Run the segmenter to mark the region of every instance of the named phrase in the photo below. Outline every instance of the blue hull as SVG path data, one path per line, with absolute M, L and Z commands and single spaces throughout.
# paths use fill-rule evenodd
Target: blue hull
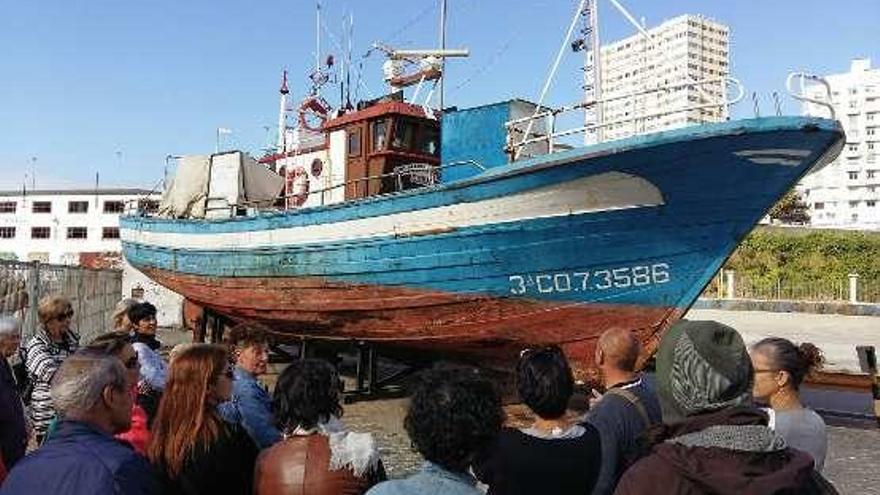
M 215 221 L 127 217 L 122 220 L 124 257 L 132 264 L 191 299 L 232 316 L 272 314 L 268 319 L 311 325 L 317 334 L 372 338 L 371 328 L 395 328 L 393 317 L 419 328 L 420 335 L 434 331 L 449 336 L 459 330 L 416 317 L 415 308 L 454 301 L 491 301 L 499 307 L 514 307 L 520 303 L 553 309 L 603 307 L 657 309 L 644 324 L 657 332 L 686 311 L 744 236 L 803 174 L 832 160 L 841 148 L 843 135 L 838 123 L 824 119 L 783 117 L 729 122 L 638 137 L 526 160 L 466 179 L 423 189 L 318 208 Z M 225 289 L 243 279 L 268 287 L 292 287 L 284 300 L 243 297 L 240 288 L 233 294 Z M 366 288 L 413 296 L 398 303 L 382 302 L 371 316 Z M 602 198 L 602 191 L 623 182 L 642 188 L 641 195 Z M 470 325 L 479 320 L 497 322 L 498 333 L 511 331 L 502 314 L 459 319 Z M 338 318 L 355 310 L 377 320 L 373 325 L 351 324 Z M 599 188 L 585 190 L 582 206 L 571 185 L 588 184 L 595 177 Z M 555 211 L 547 204 L 572 200 L 583 208 Z M 432 221 L 448 214 L 451 222 L 438 229 Z M 519 216 L 500 211 L 507 207 L 526 208 Z M 414 219 L 425 223 L 426 229 L 407 229 Z M 570 341 L 596 337 L 579 331 Z M 505 198 L 522 198 L 527 204 L 505 203 Z M 602 317 L 601 327 L 613 326 L 613 318 Z M 569 191 L 554 195 L 554 187 Z M 481 221 L 484 209 L 493 213 Z M 520 340 L 537 341 L 533 334 Z

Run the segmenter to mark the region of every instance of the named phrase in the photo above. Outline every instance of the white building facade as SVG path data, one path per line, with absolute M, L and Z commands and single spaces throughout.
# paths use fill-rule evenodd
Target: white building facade
M 141 200 L 144 206 L 151 208 L 158 206 L 159 195 L 140 189 L 83 189 L 70 190 L 0 191 L 0 258 L 24 261 L 38 261 L 44 263 L 79 265 L 83 256 L 122 252 L 119 237 L 119 216 L 130 202 Z
M 822 169 L 805 177 L 797 187 L 809 207 L 812 226 L 872 230 L 880 230 L 880 68 L 872 68 L 869 59 L 856 59 L 851 62 L 850 72 L 825 76 L 831 88 L 831 102 L 837 118 L 843 126 L 846 136 L 846 145 L 837 159 Z M 803 114 L 828 117 L 828 109 L 819 105 L 806 103 L 803 108 Z M 808 87 L 808 94 L 815 99 L 827 101 L 826 89 L 820 85 Z
M 641 134 L 705 123 L 723 121 L 728 118 L 727 105 L 716 105 L 709 108 L 689 110 L 684 108 L 723 102 L 726 96 L 725 78 L 729 75 L 729 27 L 702 16 L 694 15 L 681 15 L 648 30 L 651 40 L 640 33 L 601 47 L 601 79 L 603 100 L 644 92 L 655 88 L 675 86 L 667 91 L 654 91 L 638 96 L 612 100 L 603 104 L 603 122 L 608 123 L 603 132 L 603 140 L 611 140 Z M 701 82 L 698 86 L 688 82 Z

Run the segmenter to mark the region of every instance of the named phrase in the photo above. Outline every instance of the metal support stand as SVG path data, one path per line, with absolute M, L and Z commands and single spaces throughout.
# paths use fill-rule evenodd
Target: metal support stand
M 879 428 L 880 426 L 880 375 L 878 375 L 878 368 L 876 352 L 874 346 L 857 346 L 856 349 L 859 359 L 861 369 L 871 377 L 872 381 L 872 386 L 871 386 L 873 402 L 873 412 Z

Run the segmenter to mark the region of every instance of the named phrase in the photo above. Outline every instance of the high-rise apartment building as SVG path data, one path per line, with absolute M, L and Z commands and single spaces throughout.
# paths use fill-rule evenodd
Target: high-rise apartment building
M 798 188 L 810 211 L 811 222 L 813 226 L 880 230 L 880 141 L 880 68 L 872 68 L 869 59 L 856 59 L 851 62 L 850 72 L 824 76 L 831 89 L 831 102 L 838 120 L 842 123 L 846 136 L 846 145 L 837 159 L 822 169 L 805 177 Z M 804 103 L 803 114 L 828 117 L 830 112 L 823 106 L 811 103 Z M 821 85 L 812 85 L 807 90 L 807 94 L 815 99 L 827 101 L 827 90 Z
M 725 77 L 729 75 L 729 30 L 727 26 L 699 15 L 681 15 L 648 30 L 652 42 L 640 33 L 601 47 L 601 79 L 603 100 L 637 94 L 637 96 L 612 100 L 603 105 L 603 122 L 612 123 L 603 129 L 603 139 L 608 140 L 657 131 L 726 120 L 728 116 L 726 104 L 691 110 L 685 109 L 723 101 L 726 93 Z M 668 90 L 645 92 L 659 87 L 668 87 Z M 705 82 L 697 87 L 688 82 Z

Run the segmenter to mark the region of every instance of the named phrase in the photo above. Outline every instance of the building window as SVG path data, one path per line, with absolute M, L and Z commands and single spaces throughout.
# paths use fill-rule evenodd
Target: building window
M 50 227 L 31 227 L 31 239 L 50 239 Z
M 119 239 L 120 235 L 119 228 L 117 227 L 102 227 L 102 239 Z
M 68 204 L 68 213 L 88 213 L 88 201 L 69 201 Z
M 103 205 L 103 212 L 112 214 L 121 213 L 124 211 L 124 201 L 105 201 Z
M 866 206 L 869 207 L 876 207 L 876 200 L 867 200 L 866 202 Z
M 67 227 L 67 239 L 87 239 L 87 227 Z
M 875 176 L 876 171 L 874 170 L 868 170 L 867 173 L 867 178 L 870 179 L 874 178 Z
M 824 203 L 822 202 L 817 202 L 815 203 L 814 204 L 814 210 L 820 210 L 824 209 Z
M 859 204 L 859 201 L 855 200 L 857 201 L 849 201 L 849 207 L 852 208 L 857 208 Z
M 159 201 L 146 199 L 142 199 L 138 201 L 138 208 L 139 210 L 150 214 L 158 212 L 159 208 Z
M 5 202 L 0 202 L 0 213 L 15 213 L 17 204 L 16 202 L 11 202 L 7 201 Z
M 848 172 L 848 177 L 850 180 L 854 180 L 858 179 L 858 172 L 852 171 L 850 172 Z
M 0 238 L 5 239 L 10 239 L 15 238 L 16 228 L 14 227 L 0 227 Z
M 51 213 L 52 205 L 51 201 L 35 201 L 32 205 L 32 213 Z

